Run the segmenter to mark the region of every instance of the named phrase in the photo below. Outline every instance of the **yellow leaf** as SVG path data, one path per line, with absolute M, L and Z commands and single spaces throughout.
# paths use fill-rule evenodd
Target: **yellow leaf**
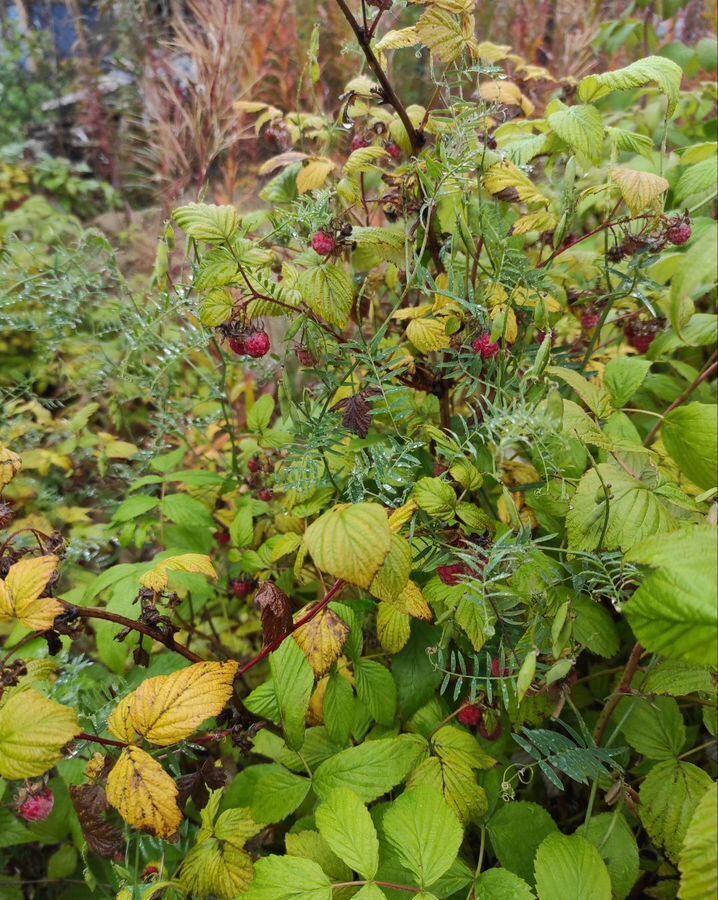
M 136 740 L 137 734 L 132 721 L 131 715 L 135 697 L 135 693 L 133 692 L 123 698 L 108 717 L 107 726 L 110 731 L 117 739 L 126 743 L 131 743 Z
M 428 621 L 433 621 L 433 614 L 423 595 L 421 590 L 418 585 L 412 581 L 408 581 L 404 589 L 396 600 L 391 602 L 395 607 L 401 611 L 412 617 Z
M 49 580 L 56 570 L 59 562 L 57 557 L 48 555 L 41 557 L 23 559 L 11 566 L 4 582 L 0 581 L 0 621 L 15 618 L 24 626 L 34 631 L 42 631 L 50 629 L 55 619 L 65 608 L 53 598 L 40 597 Z
M 298 172 L 296 179 L 296 183 L 299 194 L 303 194 L 321 188 L 325 183 L 327 178 L 334 168 L 334 164 L 332 160 L 323 157 L 312 159 Z
M 304 161 L 308 158 L 307 154 L 299 151 L 288 151 L 271 158 L 266 161 L 259 167 L 258 172 L 260 176 L 271 174 L 279 169 L 284 168 L 295 163 Z
M 512 51 L 510 45 L 497 45 L 487 41 L 478 43 L 477 55 L 480 59 L 493 65 L 495 63 L 507 58 L 508 54 Z
M 472 11 L 475 6 L 475 0 L 409 0 L 409 2 L 434 7 L 455 13 L 468 12 Z
M 171 838 L 179 829 L 182 819 L 182 814 L 176 802 L 179 788 L 158 762 L 138 747 L 132 746 L 124 749 L 108 777 L 106 793 L 108 802 L 117 810 L 126 822 L 137 829 L 149 831 L 164 839 Z
M 490 310 L 490 317 L 493 321 L 501 319 L 500 329 L 496 337 L 492 328 L 492 341 L 499 337 L 511 345 L 516 341 L 518 334 L 518 326 L 516 316 L 513 310 L 510 306 L 497 306 Z
M 422 43 L 426 45 L 437 58 L 448 63 L 456 59 L 464 50 L 471 46 L 473 35 L 473 16 L 464 16 L 460 19 L 437 7 L 431 7 L 422 16 L 416 26 L 417 33 Z
M 405 320 L 412 320 L 418 318 L 426 317 L 430 315 L 433 307 L 429 303 L 415 307 L 409 307 L 397 310 L 392 314 L 392 318 L 400 321 Z
M 544 232 L 553 232 L 557 226 L 558 221 L 555 215 L 547 211 L 539 211 L 522 216 L 513 223 L 512 230 L 512 234 L 517 235 L 525 234 L 533 231 Z
M 0 490 L 10 483 L 22 466 L 22 462 L 21 457 L 5 447 L 0 447 Z
M 483 180 L 484 187 L 493 195 L 501 194 L 507 192 L 505 196 L 507 200 L 520 200 L 530 204 L 539 204 L 549 206 L 549 200 L 541 194 L 526 175 L 512 162 L 505 160 L 490 167 Z
M 353 177 L 363 172 L 366 172 L 376 168 L 375 163 L 378 159 L 389 157 L 387 152 L 383 147 L 371 145 L 373 146 L 363 147 L 353 151 L 345 163 L 344 170 L 348 176 Z
M 50 769 L 62 756 L 62 748 L 81 732 L 75 710 L 49 700 L 33 687 L 11 696 L 0 709 L 0 776 L 7 779 L 20 779 L 41 776 Z
M 307 658 L 317 676 L 321 676 L 328 672 L 332 665 L 340 656 L 350 630 L 347 624 L 329 609 L 325 609 L 313 619 L 295 631 L 292 636 Z
M 561 304 L 551 295 L 545 294 L 541 294 L 537 291 L 522 287 L 517 287 L 512 295 L 511 300 L 516 306 L 530 308 L 534 308 L 544 303 L 548 312 L 560 312 L 562 308 Z
M 408 641 L 410 636 L 410 617 L 395 606 L 389 603 L 381 602 L 378 607 L 377 618 L 377 635 L 383 649 L 391 653 L 397 653 L 401 651 Z
M 142 586 L 158 592 L 164 590 L 168 585 L 168 573 L 174 571 L 201 574 L 213 579 L 218 576 L 208 556 L 202 554 L 190 553 L 168 558 L 160 562 L 139 579 Z
M 419 36 L 415 27 L 409 27 L 398 30 L 391 30 L 385 33 L 375 46 L 375 50 L 382 52 L 388 50 L 400 49 L 415 46 L 419 41 Z
M 412 499 L 402 506 L 393 511 L 389 518 L 389 526 L 393 534 L 399 533 L 404 525 L 409 522 L 418 508 L 416 501 Z
M 128 711 L 122 709 L 112 724 L 127 735 L 129 726 L 152 743 L 162 746 L 173 744 L 192 735 L 199 725 L 207 719 L 220 713 L 231 695 L 233 683 L 238 667 L 235 661 L 222 662 L 203 662 L 194 664 L 169 675 L 146 679 L 139 688 L 121 702 L 128 704 Z
M 661 176 L 617 166 L 611 172 L 611 180 L 618 185 L 623 199 L 632 214 L 636 215 L 649 206 L 655 205 L 659 197 L 669 189 L 669 182 Z
M 371 594 L 381 600 L 393 601 L 400 595 L 407 583 L 411 568 L 411 548 L 409 542 L 404 538 L 397 534 L 392 533 L 390 549 L 382 565 L 375 576 L 370 587 Z
M 406 334 L 411 343 L 422 353 L 426 353 L 445 349 L 450 346 L 450 338 L 446 332 L 444 323 L 440 320 L 435 318 L 419 318 L 411 320 L 407 327 Z
M 391 533 L 384 508 L 376 503 L 340 504 L 326 512 L 311 524 L 305 533 L 305 543 L 316 566 L 323 571 L 363 588 L 368 588 L 389 551 L 391 544 Z
M 514 82 L 503 81 L 487 81 L 481 84 L 479 90 L 481 96 L 487 103 L 497 102 L 507 106 L 518 106 L 522 108 L 524 115 L 529 116 L 534 112 L 534 104 L 522 93 L 520 89 Z

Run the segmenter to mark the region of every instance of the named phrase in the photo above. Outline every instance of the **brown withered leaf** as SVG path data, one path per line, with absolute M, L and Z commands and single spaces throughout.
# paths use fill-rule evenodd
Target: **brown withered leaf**
M 177 801 L 179 807 L 183 810 L 190 796 L 198 810 L 205 806 L 209 798 L 209 790 L 217 790 L 225 786 L 226 776 L 222 768 L 216 767 L 211 759 L 206 759 L 196 771 L 183 775 L 176 780 L 179 790 Z
M 342 425 L 348 430 L 362 438 L 367 436 L 371 423 L 371 416 L 369 403 L 363 393 L 359 393 L 351 397 L 344 398 L 337 402 L 331 409 L 335 411 L 343 411 Z
M 110 808 L 104 789 L 101 784 L 86 784 L 82 785 L 71 785 L 69 789 L 73 805 L 77 813 L 84 837 L 91 852 L 103 858 L 110 859 L 122 857 L 124 844 L 122 832 L 116 827 L 105 820 L 105 814 Z
M 328 672 L 335 661 L 339 658 L 350 631 L 347 624 L 329 609 L 325 609 L 309 622 L 295 631 L 293 637 L 308 659 L 316 675 L 321 676 Z
M 255 597 L 255 606 L 260 610 L 263 639 L 265 646 L 284 637 L 291 632 L 293 626 L 290 600 L 284 592 L 271 582 L 264 582 L 257 591 Z

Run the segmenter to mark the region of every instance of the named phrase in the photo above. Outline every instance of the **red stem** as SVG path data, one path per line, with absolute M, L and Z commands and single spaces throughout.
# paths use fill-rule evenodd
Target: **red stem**
M 327 592 L 322 600 L 312 607 L 307 614 L 295 623 L 289 632 L 266 645 L 259 654 L 239 668 L 237 675 L 238 677 L 244 674 L 263 660 L 272 652 L 278 648 L 288 636 L 313 619 L 335 599 L 345 586 L 345 582 L 339 578 Z

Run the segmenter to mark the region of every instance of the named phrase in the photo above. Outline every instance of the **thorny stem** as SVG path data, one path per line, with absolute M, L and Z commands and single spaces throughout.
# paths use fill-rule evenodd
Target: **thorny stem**
M 202 662 L 204 659 L 183 645 L 174 641 L 172 635 L 167 635 L 156 629 L 143 623 L 136 621 L 100 608 L 84 607 L 79 607 L 58 598 L 58 602 L 75 615 L 81 618 L 106 620 L 141 633 L 149 637 L 181 655 L 192 662 Z
M 600 747 L 612 715 L 621 699 L 630 692 L 630 686 L 645 648 L 638 641 L 633 648 L 624 669 L 622 678 L 616 690 L 607 702 L 598 719 L 593 735 L 596 745 Z
M 644 446 L 648 447 L 653 443 L 665 417 L 673 410 L 682 405 L 699 386 L 700 384 L 709 379 L 718 371 L 718 362 L 716 359 L 717 353 L 714 353 L 703 370 L 689 386 L 668 408 L 661 419 L 656 423 L 647 436 L 644 442 Z
M 545 267 L 560 255 L 569 250 L 593 236 L 615 226 L 623 225 L 638 220 L 648 218 L 652 218 L 652 216 L 647 214 L 643 214 L 633 217 L 628 217 L 621 219 L 606 222 L 579 238 L 571 244 L 565 245 L 557 250 L 554 254 L 538 265 L 537 268 L 541 269 Z

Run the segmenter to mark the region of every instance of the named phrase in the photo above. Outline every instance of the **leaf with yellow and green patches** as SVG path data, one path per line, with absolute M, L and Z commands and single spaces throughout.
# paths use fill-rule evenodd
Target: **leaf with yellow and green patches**
M 138 829 L 148 831 L 165 840 L 176 835 L 182 821 L 182 814 L 176 801 L 179 792 L 176 784 L 157 761 L 136 746 L 129 746 L 123 750 L 108 777 L 106 793 L 108 802 L 116 809 L 127 823 Z

